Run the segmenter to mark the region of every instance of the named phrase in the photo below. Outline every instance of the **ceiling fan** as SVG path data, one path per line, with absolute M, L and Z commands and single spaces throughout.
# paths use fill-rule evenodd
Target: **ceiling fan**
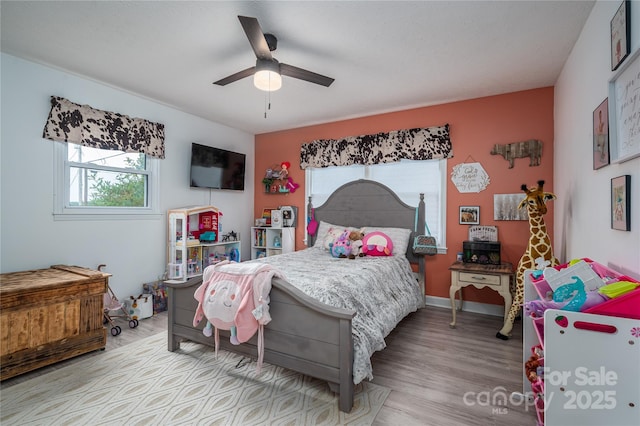
M 277 61 L 271 54 L 277 47 L 277 38 L 271 34 L 263 34 L 262 30 L 256 18 L 242 16 L 238 16 L 241 24 L 253 49 L 256 56 L 256 65 L 221 79 L 212 84 L 223 86 L 249 76 L 254 75 L 254 85 L 261 90 L 270 91 L 274 91 L 280 88 L 282 83 L 281 76 L 284 75 L 328 87 L 333 83 L 334 79 L 323 75 Z

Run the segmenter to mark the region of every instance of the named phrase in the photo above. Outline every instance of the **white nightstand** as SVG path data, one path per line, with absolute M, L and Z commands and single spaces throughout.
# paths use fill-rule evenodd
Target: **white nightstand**
M 450 324 L 451 329 L 456 327 L 456 310 L 462 308 L 456 308 L 455 303 L 455 296 L 456 292 L 460 291 L 460 302 L 462 305 L 462 295 L 461 288 L 471 285 L 479 289 L 481 288 L 488 287 L 496 291 L 504 298 L 505 304 L 505 320 L 512 303 L 512 298 L 510 290 L 511 279 L 513 276 L 513 269 L 511 263 L 503 263 L 496 265 L 465 263 L 457 261 L 450 266 L 451 276 L 450 296 L 453 320 Z

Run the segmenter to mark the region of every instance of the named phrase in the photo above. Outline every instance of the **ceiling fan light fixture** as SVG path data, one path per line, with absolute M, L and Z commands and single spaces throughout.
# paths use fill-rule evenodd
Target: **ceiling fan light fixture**
M 256 65 L 256 70 L 254 74 L 254 84 L 256 88 L 265 91 L 275 91 L 280 89 L 282 85 L 282 78 L 280 74 L 279 64 L 275 59 L 271 60 L 264 60 L 258 59 Z

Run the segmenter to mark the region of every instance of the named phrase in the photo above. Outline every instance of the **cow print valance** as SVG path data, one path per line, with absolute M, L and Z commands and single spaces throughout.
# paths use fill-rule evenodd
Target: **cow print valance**
M 318 168 L 333 166 L 344 166 L 356 164 L 367 165 L 398 162 L 402 159 L 421 160 L 451 158 L 453 154 L 449 133 L 449 124 L 443 126 L 426 128 L 417 128 L 369 135 L 349 137 L 337 140 L 317 140 L 301 145 L 300 166 L 303 170 L 309 167 Z
M 98 110 L 86 105 L 79 105 L 64 98 L 52 96 L 51 101 L 52 107 L 43 132 L 43 137 L 50 140 L 74 143 L 93 148 L 143 153 L 156 158 L 164 159 L 164 125 L 137 118 L 131 118 L 125 115 L 112 112 Z

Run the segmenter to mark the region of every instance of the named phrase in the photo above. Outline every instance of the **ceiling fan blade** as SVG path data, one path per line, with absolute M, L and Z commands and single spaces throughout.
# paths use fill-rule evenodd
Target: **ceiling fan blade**
M 297 67 L 282 63 L 280 63 L 280 68 L 281 74 L 287 76 L 307 81 L 313 83 L 328 87 L 334 82 L 334 79 L 329 77 L 306 70 Z
M 257 58 L 260 59 L 273 59 L 267 42 L 257 19 L 252 17 L 238 16 L 242 26 L 252 47 Z
M 224 86 L 228 84 L 244 78 L 253 75 L 255 71 L 255 66 L 241 71 L 226 77 L 215 82 L 213 84 Z

